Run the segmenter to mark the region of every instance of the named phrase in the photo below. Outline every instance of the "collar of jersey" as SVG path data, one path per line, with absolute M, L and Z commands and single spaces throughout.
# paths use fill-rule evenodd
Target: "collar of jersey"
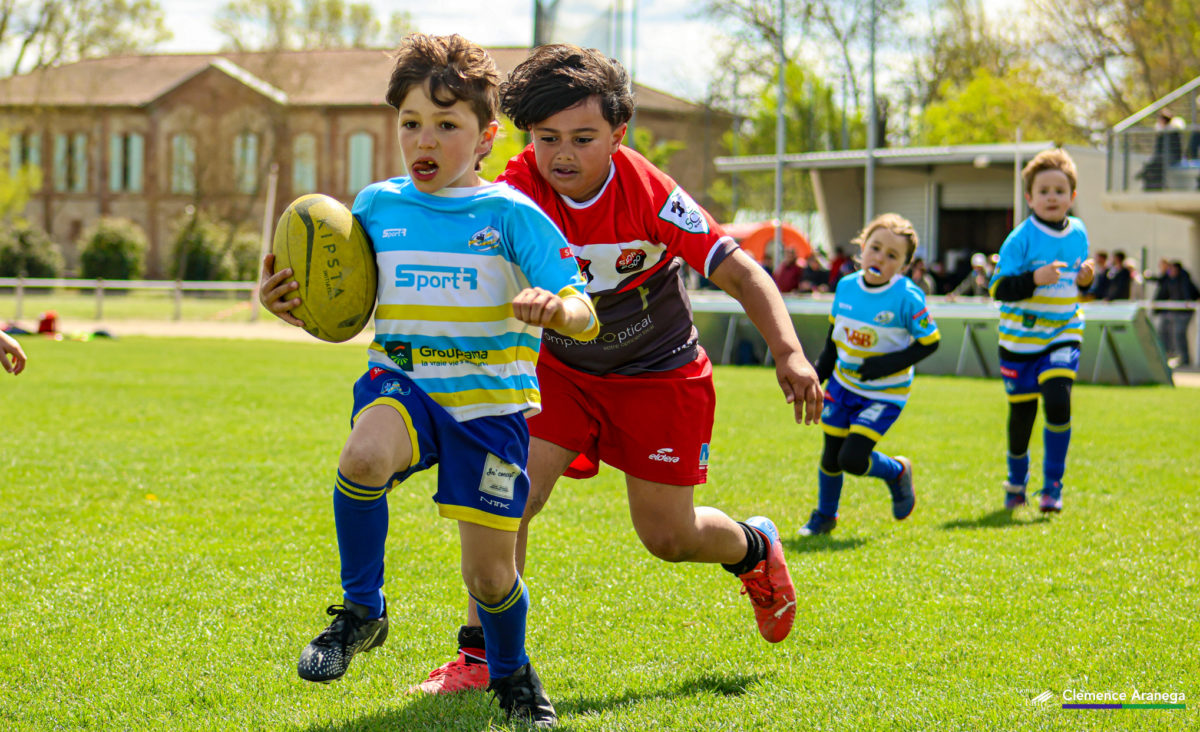
M 583 209 L 589 207 L 594 204 L 597 200 L 603 196 L 608 186 L 615 176 L 615 165 L 610 157 L 610 167 L 608 175 L 604 183 L 595 196 L 588 200 L 583 202 L 578 202 L 563 194 L 559 194 L 560 197 L 568 207 L 576 209 Z
M 409 185 L 412 191 L 418 195 L 436 199 L 441 198 L 467 198 L 475 195 L 482 191 L 499 184 L 489 182 L 485 182 L 479 186 L 467 187 L 445 187 L 433 193 L 426 193 L 420 190 L 409 177 Z
M 888 282 L 882 285 L 874 286 L 868 285 L 865 281 L 862 271 L 860 271 L 857 283 L 861 290 L 867 293 L 876 294 L 884 292 L 890 289 L 898 281 L 904 277 L 901 273 L 895 274 Z
M 1066 236 L 1074 230 L 1074 222 L 1068 216 L 1068 225 L 1061 230 L 1055 230 L 1043 224 L 1031 215 L 1027 220 L 1040 231 L 1052 237 L 1061 238 Z

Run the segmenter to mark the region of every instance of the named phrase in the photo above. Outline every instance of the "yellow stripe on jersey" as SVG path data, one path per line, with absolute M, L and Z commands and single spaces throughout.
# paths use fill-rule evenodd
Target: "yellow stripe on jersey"
M 1001 333 L 999 339 L 1001 343 L 1015 343 L 1036 344 L 1041 345 L 1050 342 L 1052 338 L 1057 339 L 1065 335 L 1078 335 L 1081 339 L 1083 334 L 1082 329 L 1076 328 L 1070 328 L 1054 334 L 1048 333 L 1040 337 L 1017 336 Z
M 911 391 L 911 385 L 899 386 L 881 389 L 867 389 L 871 394 L 883 394 L 906 395 Z M 852 385 L 858 386 L 858 388 L 866 389 L 867 388 L 856 383 L 861 380 L 856 377 L 853 372 L 848 372 L 839 365 L 836 368 L 835 372 L 846 377 L 846 383 Z M 898 373 L 904 373 L 907 371 L 897 372 Z
M 1034 295 L 1021 301 L 1038 304 L 1061 305 L 1069 305 L 1078 303 L 1080 299 L 1078 295 L 1065 297 L 1055 297 L 1039 295 Z
M 573 339 L 584 342 L 594 340 L 599 333 L 600 323 L 591 300 L 576 288 L 572 286 L 566 286 L 557 295 L 564 300 L 571 298 L 581 300 L 586 305 L 590 315 L 590 319 L 588 324 L 584 331 L 574 334 L 568 334 Z
M 375 319 L 392 320 L 455 322 L 469 322 L 473 323 L 499 321 L 514 318 L 514 311 L 511 302 L 502 305 L 479 307 L 466 307 L 381 304 L 376 308 Z
M 445 504 L 438 504 L 439 513 L 442 517 L 488 527 L 500 530 L 515 532 L 520 528 L 520 517 L 511 518 L 488 513 L 477 509 L 457 505 Z
M 540 393 L 537 389 L 528 391 L 512 389 L 474 389 L 457 392 L 429 392 L 427 395 L 443 407 L 450 408 L 481 404 L 522 404 L 526 402 L 540 403 Z

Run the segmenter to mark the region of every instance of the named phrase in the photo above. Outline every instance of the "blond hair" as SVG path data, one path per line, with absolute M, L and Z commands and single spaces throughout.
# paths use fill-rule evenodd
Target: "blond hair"
M 1022 178 L 1026 195 L 1032 195 L 1034 180 L 1039 173 L 1050 170 L 1056 170 L 1062 172 L 1068 179 L 1072 193 L 1076 190 L 1077 180 L 1077 172 L 1075 164 L 1069 154 L 1064 149 L 1059 148 L 1043 151 L 1034 157 L 1022 170 Z
M 862 231 L 850 242 L 861 248 L 874 232 L 879 229 L 885 229 L 898 236 L 905 238 L 907 242 L 906 264 L 911 261 L 918 246 L 918 238 L 914 226 L 910 221 L 896 213 L 885 213 L 878 216 L 866 225 Z

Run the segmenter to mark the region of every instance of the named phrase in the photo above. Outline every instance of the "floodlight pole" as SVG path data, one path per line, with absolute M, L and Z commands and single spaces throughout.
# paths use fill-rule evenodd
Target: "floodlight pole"
M 877 131 L 878 127 L 876 93 L 876 46 L 877 2 L 872 0 L 871 5 L 869 27 L 869 107 L 865 169 L 864 227 L 874 217 L 875 199 L 875 150 L 877 146 Z
M 779 25 L 777 41 L 777 75 L 776 142 L 774 194 L 774 216 L 773 267 L 782 262 L 783 236 L 783 179 L 785 144 L 785 86 L 786 60 L 784 46 L 785 16 L 785 0 L 779 0 L 778 10 L 779 14 Z

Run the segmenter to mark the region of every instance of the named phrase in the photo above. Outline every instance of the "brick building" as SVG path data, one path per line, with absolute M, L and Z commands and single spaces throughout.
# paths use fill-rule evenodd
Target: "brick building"
M 0 134 L 7 136 L 10 169 L 32 162 L 43 170 L 43 186 L 35 192 L 25 215 L 62 246 L 69 271 L 77 269 L 76 241 L 82 231 L 102 215 L 130 218 L 144 228 L 151 242 L 147 265 L 148 277 L 163 277 L 173 228 L 191 206 L 257 230 L 266 202 L 268 171 L 278 170 L 273 217 L 298 195 L 319 190 L 349 203 L 362 186 L 402 170 L 394 129 L 394 111 L 382 101 L 392 63 L 385 50 L 329 50 L 237 53 L 142 55 L 87 60 L 0 80 Z M 715 173 L 712 164 L 721 134 L 729 128 L 729 116 L 639 85 L 637 125 L 651 130 L 656 140 L 680 140 L 686 148 L 672 157 L 668 171 L 702 203 Z M 504 74 L 526 57 L 527 48 L 488 49 Z

